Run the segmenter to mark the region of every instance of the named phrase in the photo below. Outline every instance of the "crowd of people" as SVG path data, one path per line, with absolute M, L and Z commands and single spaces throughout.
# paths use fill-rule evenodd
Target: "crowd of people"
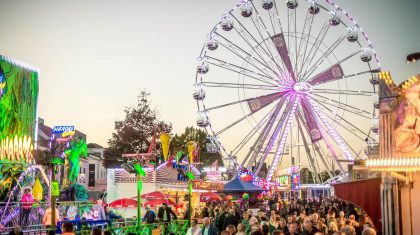
M 220 204 L 215 204 L 204 207 L 201 214 L 205 217 L 202 220 L 203 225 L 202 229 L 198 224 L 198 219 L 193 219 L 187 235 L 198 235 L 202 234 L 209 235 L 280 235 L 284 234 L 297 235 L 311 235 L 315 234 L 320 235 L 366 235 L 377 234 L 373 224 L 368 216 L 352 204 L 333 198 L 323 198 L 316 200 L 306 200 L 294 199 L 287 203 L 284 201 L 279 201 L 275 199 L 270 200 L 269 205 L 257 210 L 243 209 L 238 205 L 229 206 Z

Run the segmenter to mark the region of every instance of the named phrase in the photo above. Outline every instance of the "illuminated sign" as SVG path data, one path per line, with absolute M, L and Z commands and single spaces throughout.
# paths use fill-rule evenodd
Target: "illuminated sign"
M 20 137 L 16 136 L 13 138 L 7 138 L 0 141 L 0 160 L 19 161 L 27 162 L 28 163 L 32 160 L 33 156 L 32 153 L 33 147 L 31 137 L 26 137 L 28 136 Z
M 299 190 L 300 188 L 300 174 L 297 174 L 295 173 L 291 175 L 291 189 L 294 190 Z
M 61 135 L 62 138 L 70 137 L 75 135 L 75 130 L 74 126 L 54 126 L 53 130 L 52 131 L 54 135 Z
M 221 181 L 222 177 L 222 175 L 220 171 L 210 171 L 212 172 L 207 172 L 206 175 L 207 179 L 211 181 Z
M 220 191 L 224 189 L 224 185 L 223 183 L 215 182 L 211 182 L 198 180 L 194 180 L 193 183 L 193 189 L 198 189 L 213 190 Z

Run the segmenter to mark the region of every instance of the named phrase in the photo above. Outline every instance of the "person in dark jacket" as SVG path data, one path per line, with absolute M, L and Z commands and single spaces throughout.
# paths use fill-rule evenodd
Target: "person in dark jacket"
M 235 214 L 235 210 L 234 209 L 230 209 L 229 213 L 226 218 L 225 220 L 224 229 L 225 230 L 228 225 L 232 225 L 235 226 L 236 229 L 238 222 L 237 218 Z
M 203 218 L 203 224 L 202 233 L 200 234 L 205 235 L 218 235 L 218 229 L 215 227 L 210 223 L 210 219 L 208 217 L 204 217 L 206 218 Z
M 170 222 L 171 220 L 171 215 L 172 215 L 174 220 L 178 219 L 177 218 L 177 217 L 173 210 L 169 207 L 168 207 L 166 203 L 163 203 L 161 208 L 159 208 L 158 213 L 158 218 L 163 222 Z
M 146 211 L 146 213 L 142 219 L 142 221 L 146 221 L 149 224 L 155 223 L 156 217 L 156 215 L 154 211 L 148 206 L 146 208 L 147 213 Z
M 219 231 L 223 231 L 225 228 L 224 226 L 226 218 L 228 214 L 228 211 L 226 210 L 222 210 L 221 214 L 216 218 L 216 225 Z

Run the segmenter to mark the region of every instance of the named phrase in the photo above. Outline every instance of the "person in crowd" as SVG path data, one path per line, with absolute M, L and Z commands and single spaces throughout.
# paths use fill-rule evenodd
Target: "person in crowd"
M 304 230 L 302 234 L 307 235 L 313 235 L 318 232 L 320 232 L 320 231 L 317 227 L 313 225 L 311 220 L 309 218 L 305 218 L 303 222 L 303 228 Z
M 274 230 L 272 234 L 273 235 L 285 235 L 285 233 L 281 230 Z
M 332 234 L 339 231 L 338 228 L 337 224 L 333 221 L 329 223 L 328 226 L 328 234 Z
M 210 215 L 209 210 L 207 206 L 205 206 L 202 210 L 202 214 L 201 212 L 202 218 L 206 217 L 210 217 Z
M 23 193 L 21 201 L 22 205 L 21 213 L 21 225 L 25 226 L 29 224 L 29 217 L 31 212 L 32 206 L 32 205 L 34 202 L 34 198 L 32 194 L 32 189 L 29 187 L 25 187 L 23 191 Z
M 375 230 L 372 228 L 366 228 L 362 231 L 361 235 L 375 235 L 377 234 Z
M 102 235 L 102 230 L 100 228 L 96 227 L 94 227 L 91 233 L 91 235 Z
M 42 221 L 44 226 L 47 228 L 51 228 L 52 216 L 52 211 L 50 207 L 45 210 L 44 216 Z M 59 210 L 56 207 L 55 212 L 55 224 L 57 224 L 61 221 L 60 216 Z
M 243 214 L 243 218 L 241 222 L 241 223 L 244 227 L 244 229 L 247 234 L 249 233 L 251 229 L 250 216 L 248 212 L 246 212 Z
M 217 221 L 216 220 L 216 225 L 219 231 L 223 231 L 225 229 L 224 224 L 225 226 L 225 221 L 228 214 L 228 208 L 222 208 L 221 213 Z
M 293 222 L 289 223 L 288 231 L 289 229 L 288 235 L 295 235 L 299 234 L 299 224 L 296 222 L 291 221 Z
M 105 211 L 103 204 L 103 202 L 100 198 L 93 207 L 92 205 L 92 219 L 97 220 L 106 220 L 106 216 Z
M 122 218 L 122 215 L 117 214 L 117 211 L 114 209 L 109 207 L 108 206 L 106 210 L 108 211 L 107 215 L 108 213 L 108 218 L 110 221 L 111 223 L 114 220 L 118 220 Z
M 262 219 L 258 221 L 260 221 L 260 226 L 267 225 L 269 226 L 269 222 L 268 222 L 266 217 L 265 216 L 261 218 Z
M 269 235 L 273 232 L 270 232 L 269 226 L 265 224 L 261 226 L 261 229 L 264 235 Z
M 228 231 L 225 230 L 221 232 L 220 235 L 233 235 Z
M 283 218 L 280 218 L 279 223 L 278 230 L 280 230 L 284 232 L 284 233 L 288 233 L 288 228 L 286 222 L 287 221 Z
M 149 207 L 151 206 L 147 206 L 146 208 L 146 212 L 143 218 L 142 217 L 142 221 L 146 221 L 146 223 L 150 224 L 155 223 L 156 219 L 156 213 Z
M 187 235 L 201 235 L 202 233 L 202 229 L 198 226 L 198 222 L 197 219 L 192 219 L 191 222 L 191 226 L 187 231 Z
M 158 216 L 159 220 L 166 223 L 171 221 L 171 215 L 172 215 L 174 220 L 178 219 L 174 211 L 165 203 L 164 204 L 163 202 L 162 207 L 159 208 L 158 212 Z
M 21 227 L 18 225 L 14 227 L 13 230 L 12 229 L 9 233 L 9 235 L 23 235 L 23 233 Z
M 210 218 L 206 217 L 204 218 L 203 219 L 203 224 L 202 235 L 218 235 L 218 231 L 217 228 L 212 225 L 210 221 Z
M 251 228 L 251 234 L 252 232 L 261 231 L 261 227 L 258 225 L 252 225 Z
M 245 225 L 243 223 L 239 223 L 241 224 L 238 224 L 237 231 L 238 231 L 236 235 L 246 235 L 248 234 L 245 229 Z
M 238 223 L 235 213 L 235 210 L 230 208 L 229 213 L 225 220 L 224 229 L 225 230 L 228 225 L 234 225 L 236 227 Z
M 264 235 L 262 231 L 258 230 L 256 231 L 251 232 L 251 235 Z
M 345 222 L 346 220 L 344 211 L 340 211 L 339 216 L 339 218 L 337 220 L 337 224 L 339 229 L 340 229 L 345 226 Z
M 73 224 L 70 222 L 64 222 L 62 225 L 62 235 L 75 235 L 74 230 Z
M 236 229 L 234 225 L 229 225 L 226 227 L 226 231 L 229 231 L 232 235 L 236 235 Z
M 279 217 L 277 216 L 273 217 L 270 217 L 269 225 L 268 223 L 270 233 L 271 233 L 278 228 L 279 224 Z

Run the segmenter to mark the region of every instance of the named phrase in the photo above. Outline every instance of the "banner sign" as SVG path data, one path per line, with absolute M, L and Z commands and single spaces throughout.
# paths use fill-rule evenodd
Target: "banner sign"
M 268 105 L 282 96 L 282 93 L 279 92 L 272 94 L 258 97 L 250 99 L 247 100 L 247 103 L 252 114 L 258 111 Z
M 279 33 L 279 34 L 272 36 L 271 39 L 273 42 L 283 62 L 294 81 L 296 81 L 295 75 L 293 71 L 293 69 L 289 55 L 288 50 L 284 37 L 283 33 Z
M 194 180 L 193 183 L 193 189 L 198 189 L 211 190 L 222 191 L 224 188 L 224 184 L 219 182 L 211 182 L 199 180 Z
M 334 65 L 325 71 L 319 74 L 312 78 L 309 84 L 314 85 L 325 83 L 330 81 L 339 79 L 343 77 L 344 75 L 343 71 L 340 65 L 341 64 L 337 64 L 335 65 Z
M 36 139 L 37 119 L 38 83 L 38 72 L 29 66 L 0 55 L 0 159 L 14 162 L 25 162 L 30 163 L 32 160 L 32 153 L 34 140 Z

